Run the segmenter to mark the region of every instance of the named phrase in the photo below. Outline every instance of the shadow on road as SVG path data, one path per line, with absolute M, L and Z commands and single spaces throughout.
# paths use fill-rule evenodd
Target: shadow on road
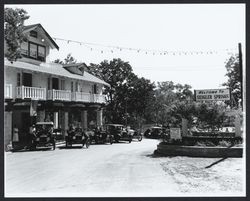
M 45 147 L 43 148 L 38 148 L 34 150 L 25 149 L 15 150 L 11 150 L 12 153 L 29 152 L 34 152 L 45 151 L 50 150 L 54 151 L 49 147 Z
M 61 146 L 57 148 L 60 149 L 88 149 L 84 146 L 85 147 L 79 146 L 73 146 L 71 147 Z
M 207 168 L 205 169 L 210 168 L 215 165 L 227 159 L 229 157 L 225 157 L 213 163 L 208 166 L 204 167 Z

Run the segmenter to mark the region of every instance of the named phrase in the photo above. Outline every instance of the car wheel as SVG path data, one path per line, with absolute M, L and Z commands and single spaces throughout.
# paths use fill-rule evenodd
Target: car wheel
M 67 140 L 66 142 L 66 148 L 70 147 L 69 146 L 69 144 Z
M 90 145 L 90 140 L 88 139 L 85 144 L 86 146 L 87 149 Z M 83 145 L 84 147 L 84 144 Z
M 129 143 L 133 142 L 132 141 L 132 136 L 129 140 Z
M 113 136 L 109 137 L 109 141 L 112 146 L 113 142 L 113 137 L 111 137 Z
M 53 143 L 53 150 L 55 150 L 56 146 L 55 140 Z

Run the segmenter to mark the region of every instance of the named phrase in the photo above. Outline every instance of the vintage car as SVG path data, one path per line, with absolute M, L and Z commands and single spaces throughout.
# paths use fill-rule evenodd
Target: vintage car
M 152 138 L 157 139 L 161 138 L 163 134 L 163 130 L 162 127 L 157 126 L 153 126 L 149 128 L 144 132 L 144 136 L 148 138 Z
M 81 144 L 83 148 L 84 146 L 85 144 L 86 148 L 88 148 L 90 144 L 90 141 L 88 135 L 87 136 L 85 132 L 84 132 L 82 128 L 78 127 L 74 128 L 75 127 L 70 127 L 68 131 L 67 130 L 67 135 L 65 137 L 66 147 L 72 147 L 73 144 Z
M 34 150 L 39 147 L 51 147 L 54 151 L 56 146 L 55 143 L 56 143 L 55 136 L 53 132 L 53 122 L 37 122 L 33 131 L 32 132 L 32 136 L 30 150 Z
M 100 129 L 95 129 L 94 134 L 91 138 L 91 142 L 96 142 L 94 143 L 99 144 L 102 143 L 100 144 L 108 143 L 113 144 L 114 136 L 106 131 L 105 129 L 99 128 Z
M 133 138 L 133 136 L 131 132 L 128 132 L 124 126 L 120 124 L 106 124 L 105 127 L 105 129 L 108 135 L 112 135 L 114 138 L 115 142 L 124 141 L 129 141 L 130 144 Z
M 133 133 L 133 139 L 137 139 L 138 141 L 142 141 L 142 136 L 141 132 L 137 130 L 133 130 L 131 128 L 129 131 L 130 133 L 131 131 L 132 130 Z

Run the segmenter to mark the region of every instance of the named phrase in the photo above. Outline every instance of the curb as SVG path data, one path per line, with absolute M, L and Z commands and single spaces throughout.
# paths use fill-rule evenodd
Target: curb
M 157 149 L 156 152 L 165 156 L 181 156 L 200 157 L 216 158 L 223 157 L 233 157 L 237 158 L 242 157 L 243 153 L 243 148 L 241 147 L 206 147 L 192 146 L 172 145 L 157 145 Z

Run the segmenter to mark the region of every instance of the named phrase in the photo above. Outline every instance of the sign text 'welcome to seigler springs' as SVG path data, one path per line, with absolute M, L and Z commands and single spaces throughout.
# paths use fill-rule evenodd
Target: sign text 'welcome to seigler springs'
M 195 100 L 198 101 L 221 101 L 230 100 L 230 90 L 228 89 L 208 89 L 206 90 L 194 90 L 195 96 Z

